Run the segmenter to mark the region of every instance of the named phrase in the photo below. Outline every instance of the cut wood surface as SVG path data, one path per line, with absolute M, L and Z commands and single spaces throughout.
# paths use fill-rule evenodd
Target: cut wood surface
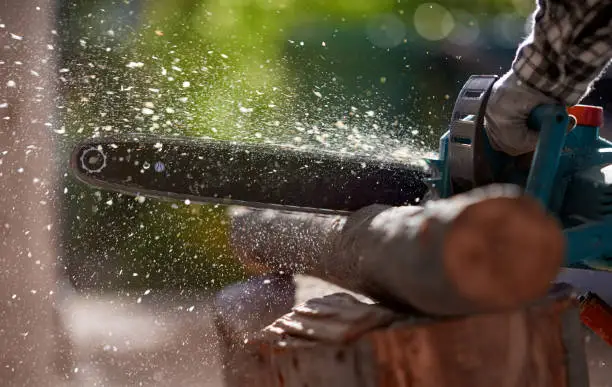
M 563 233 L 557 222 L 534 200 L 523 195 L 517 186 L 498 185 L 478 189 L 444 200 L 429 202 L 423 206 L 387 207 L 378 205 L 367 207 L 346 217 L 259 210 L 237 209 L 232 214 L 232 242 L 237 255 L 259 271 L 264 267 L 273 272 L 302 273 L 318 277 L 391 306 L 414 307 L 424 312 L 439 315 L 461 315 L 517 307 L 545 294 L 548 287 L 559 271 L 565 249 Z
M 329 386 L 392 387 L 398 386 L 423 387 L 516 387 L 520 386 L 543 387 L 587 387 L 588 383 L 582 334 L 577 316 L 577 304 L 570 287 L 560 286 L 553 290 L 546 299 L 522 309 L 457 318 L 434 318 L 417 315 L 398 314 L 378 305 L 364 303 L 347 294 L 340 293 L 308 301 L 263 330 L 260 335 L 244 343 L 240 363 L 226 364 L 226 368 L 240 373 L 240 377 L 232 379 L 228 387 L 258 386 L 263 387 L 325 387 Z

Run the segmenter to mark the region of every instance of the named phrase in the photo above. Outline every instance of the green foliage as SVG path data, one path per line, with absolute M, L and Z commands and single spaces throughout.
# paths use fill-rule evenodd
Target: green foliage
M 228 252 L 228 227 L 223 208 L 216 206 L 200 206 L 145 200 L 87 189 L 73 182 L 68 185 L 68 197 L 71 203 L 79 203 L 72 207 L 70 230 L 71 239 L 67 247 L 68 265 L 73 267 L 73 282 L 79 287 L 91 287 L 108 290 L 120 286 L 133 288 L 200 289 L 214 289 L 227 283 L 243 278 L 244 274 Z M 84 252 L 87 259 L 83 260 Z

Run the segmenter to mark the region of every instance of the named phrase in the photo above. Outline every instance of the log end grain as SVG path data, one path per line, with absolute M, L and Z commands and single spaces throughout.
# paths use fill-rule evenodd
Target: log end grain
M 565 240 L 561 228 L 556 220 L 545 212 L 539 203 L 527 196 L 493 198 L 472 204 L 459 214 L 449 230 L 444 248 L 444 265 L 449 279 L 459 294 L 476 305 L 494 305 L 500 308 L 515 307 L 545 295 L 551 283 L 559 272 L 565 252 Z

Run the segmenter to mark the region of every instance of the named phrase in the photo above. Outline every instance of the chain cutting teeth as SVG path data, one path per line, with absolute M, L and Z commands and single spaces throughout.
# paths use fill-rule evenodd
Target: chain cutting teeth
M 427 158 L 425 161 L 429 168 L 432 177 L 439 177 L 441 174 L 441 170 L 443 167 L 443 161 L 438 159 L 434 159 Z
M 423 182 L 428 189 L 425 199 L 432 199 L 439 198 L 440 194 L 439 189 L 441 182 L 442 184 L 441 174 L 441 170 L 443 167 L 443 161 L 436 159 L 425 159 L 425 161 L 428 166 L 430 177 L 424 178 Z

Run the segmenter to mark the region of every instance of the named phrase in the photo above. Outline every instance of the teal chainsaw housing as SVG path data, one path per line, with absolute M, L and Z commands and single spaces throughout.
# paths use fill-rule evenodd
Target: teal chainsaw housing
M 612 143 L 598 135 L 604 113 L 601 108 L 588 106 L 577 106 L 588 113 L 585 117 L 577 117 L 577 125 L 568 132 L 571 111 L 560 105 L 542 105 L 535 108 L 529 116 L 528 127 L 539 132 L 539 140 L 530 162 L 525 164 L 525 156 L 513 157 L 492 148 L 487 137 L 484 125 L 484 116 L 487 100 L 497 76 L 472 76 L 463 87 L 455 104 L 449 130 L 440 138 L 439 159 L 426 159 L 432 172 L 426 182 L 435 197 L 444 198 L 481 186 L 494 183 L 508 183 L 520 185 L 526 193 L 536 198 L 549 212 L 555 216 L 563 227 L 567 245 L 564 267 L 612 271 Z

